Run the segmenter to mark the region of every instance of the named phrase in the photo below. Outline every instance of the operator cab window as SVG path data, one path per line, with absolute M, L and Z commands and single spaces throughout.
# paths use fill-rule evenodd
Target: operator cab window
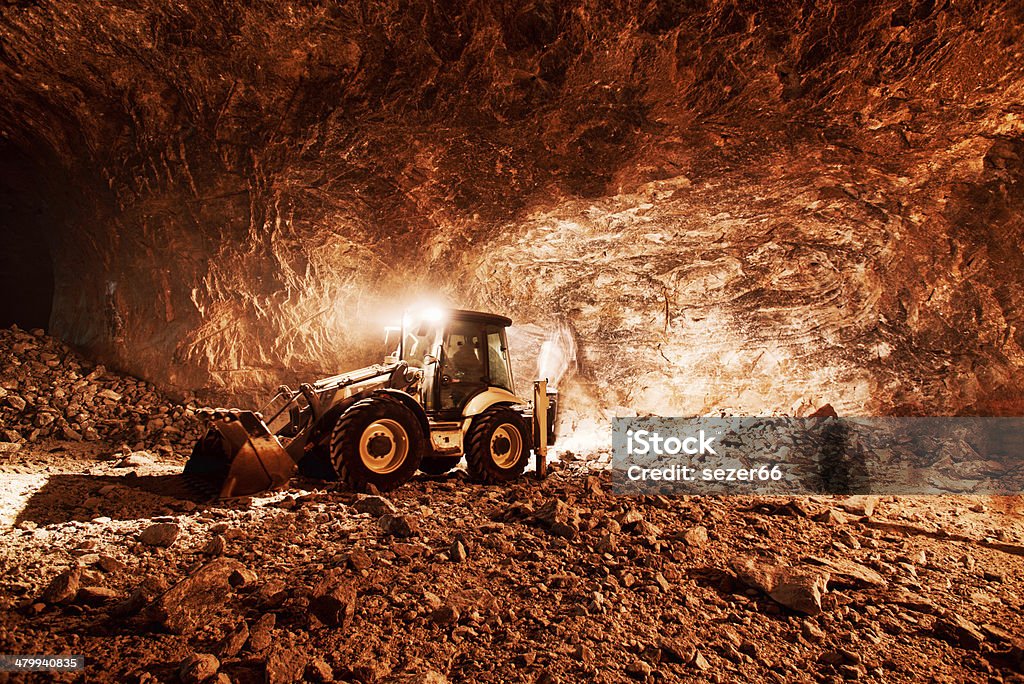
M 505 340 L 504 329 L 500 328 L 497 329 L 489 326 L 486 331 L 488 363 L 489 371 L 489 385 L 502 388 L 512 392 L 513 386 L 509 363 L 508 352 Z
M 440 396 L 441 408 L 447 410 L 461 409 L 473 396 L 487 388 L 487 382 L 483 330 L 480 322 L 453 320 L 449 324 L 444 343 L 445 360 L 442 369 Z
M 432 326 L 422 326 L 418 329 L 411 330 L 405 334 L 403 342 L 403 358 L 411 367 L 420 368 L 424 367 L 424 359 L 427 355 L 432 354 L 436 336 L 436 329 Z
M 472 323 L 455 321 L 450 327 L 445 347 L 449 362 L 448 366 L 452 380 L 458 382 L 480 383 L 485 381 L 485 369 L 480 347 L 480 333 L 479 326 Z

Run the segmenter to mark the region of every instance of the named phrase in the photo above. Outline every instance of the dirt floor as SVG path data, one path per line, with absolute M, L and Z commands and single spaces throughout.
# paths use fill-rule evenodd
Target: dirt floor
M 299 479 L 285 492 L 227 503 L 211 501 L 178 476 L 184 459 L 167 451 L 123 457 L 120 449 L 102 441 L 28 444 L 0 460 L 0 654 L 85 654 L 86 674 L 0 675 L 0 681 L 223 681 L 500 682 L 643 681 L 1021 681 L 1024 521 L 1014 500 L 968 498 L 624 498 L 610 494 L 609 475 L 596 462 L 565 454 L 545 481 L 528 477 L 508 487 L 471 485 L 460 470 L 438 479 L 421 476 L 384 498 L 350 494 L 329 483 Z

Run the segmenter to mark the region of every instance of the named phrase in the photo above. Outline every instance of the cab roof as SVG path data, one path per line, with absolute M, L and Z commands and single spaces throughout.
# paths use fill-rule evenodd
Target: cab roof
M 512 320 L 505 316 L 495 314 L 476 311 L 459 309 L 450 309 L 448 312 L 450 318 L 456 320 L 467 320 L 486 323 L 492 323 L 504 327 L 512 326 Z

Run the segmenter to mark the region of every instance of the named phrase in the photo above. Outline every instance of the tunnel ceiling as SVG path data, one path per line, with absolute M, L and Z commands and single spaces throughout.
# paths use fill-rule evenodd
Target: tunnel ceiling
M 204 393 L 239 393 L 368 361 L 385 311 L 431 294 L 452 303 L 511 314 L 531 340 L 562 319 L 577 333 L 580 347 L 578 385 L 605 412 L 621 407 L 656 412 L 798 410 L 828 402 L 845 412 L 1012 412 L 1021 409 L 1022 156 L 1024 152 L 1022 10 L 1017 2 L 458 2 L 246 3 L 232 2 L 63 2 L 7 3 L 0 12 L 0 124 L 5 144 L 44 168 L 33 171 L 61 193 L 62 210 L 47 229 L 55 268 L 51 330 L 92 354 L 171 389 Z

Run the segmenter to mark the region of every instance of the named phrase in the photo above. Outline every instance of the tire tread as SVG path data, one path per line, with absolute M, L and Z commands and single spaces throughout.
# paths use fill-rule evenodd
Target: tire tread
M 407 477 L 390 482 L 372 482 L 379 491 L 389 491 L 403 484 L 415 474 L 422 456 L 422 430 L 416 417 L 401 401 L 385 394 L 373 394 L 354 403 L 340 416 L 332 431 L 330 452 L 332 463 L 340 481 L 344 482 L 353 491 L 366 491 L 371 482 L 353 469 L 339 453 L 352 438 L 351 432 L 356 421 L 367 411 L 373 410 L 378 407 L 390 406 L 393 411 L 407 414 L 410 419 L 408 428 L 416 432 L 410 435 L 410 453 L 408 458 L 416 462 L 416 467 L 411 469 Z
M 474 419 L 469 431 L 466 455 L 468 473 L 474 481 L 490 484 L 505 482 L 518 478 L 524 471 L 532 449 L 532 434 L 525 422 L 517 413 L 505 406 L 496 406 L 488 409 Z M 525 455 L 515 467 L 507 469 L 498 469 L 491 459 L 489 440 L 493 432 L 500 423 L 511 422 L 515 424 L 521 433 Z

